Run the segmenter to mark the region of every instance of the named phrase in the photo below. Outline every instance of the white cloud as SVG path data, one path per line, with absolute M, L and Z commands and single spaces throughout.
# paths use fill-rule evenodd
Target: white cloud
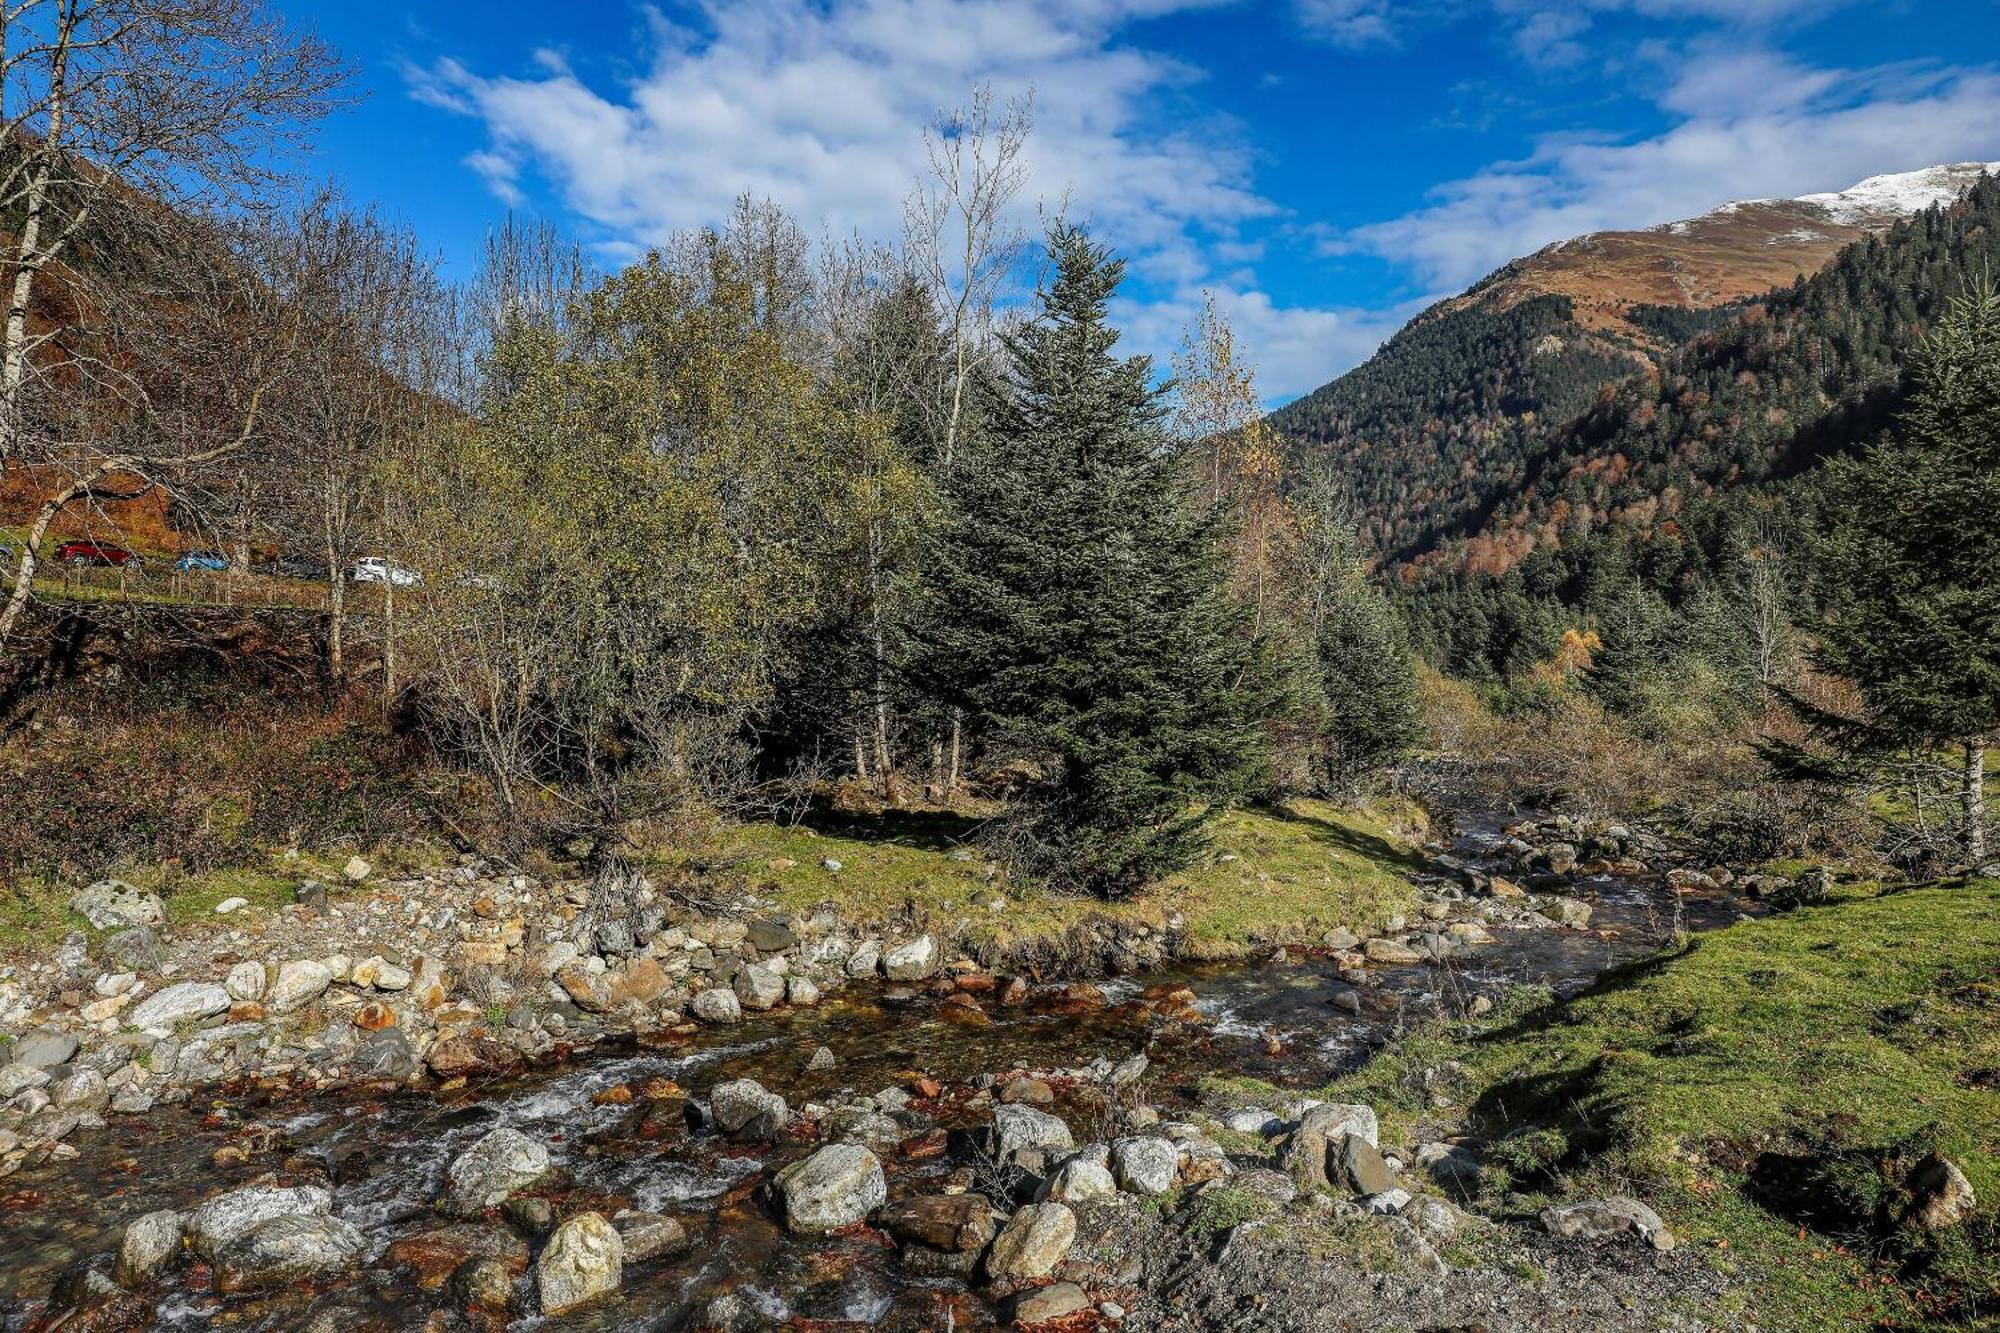
M 1807 69 L 1773 53 L 1719 49 L 1679 52 L 1680 71 L 1660 99 L 1678 122 L 1655 137 L 1626 141 L 1572 134 L 1548 137 L 1523 161 L 1501 163 L 1436 189 L 1433 204 L 1401 217 L 1356 229 L 1328 248 L 1366 251 L 1408 266 L 1432 288 L 1458 288 L 1545 244 L 1590 231 L 1643 226 L 1697 214 L 1731 199 L 1783 196 L 1844 188 L 1867 176 L 1946 162 L 2000 158 L 2000 76 L 1988 71 L 1893 68 L 1854 72 Z
M 1278 396 L 1307 390 L 1369 352 L 1388 331 L 1381 316 L 1280 306 L 1242 274 L 1225 285 L 1217 270 L 1256 260 L 1263 242 L 1242 228 L 1281 211 L 1253 187 L 1250 152 L 1233 125 L 1201 111 L 1190 95 L 1201 74 L 1178 60 L 1116 41 L 1127 22 L 1214 0 L 713 0 L 700 33 L 649 14 L 645 71 L 624 85 L 595 84 L 554 53 L 537 52 L 527 73 L 479 73 L 452 59 L 406 71 L 411 94 L 424 103 L 483 122 L 490 142 L 466 161 L 500 198 L 518 204 L 532 176 L 596 229 L 600 251 L 621 258 L 680 229 L 716 223 L 742 192 L 774 198 L 810 225 L 893 240 L 923 161 L 921 128 L 984 82 L 1002 99 L 1033 90 L 1035 127 L 1028 149 L 1032 196 L 1020 200 L 1017 221 L 1033 231 L 1038 203 L 1066 201 L 1069 212 L 1130 258 L 1139 284 L 1121 305 L 1127 346 L 1165 358 L 1211 285 L 1263 368 L 1265 391 Z
M 623 87 L 594 86 L 561 60 L 544 55 L 527 75 L 490 75 L 447 60 L 411 74 L 415 97 L 485 122 L 491 143 L 472 164 L 498 189 L 534 172 L 609 238 L 653 242 L 678 229 L 714 222 L 744 191 L 771 197 L 808 220 L 881 238 L 893 235 L 922 161 L 920 128 L 985 82 L 1002 98 L 1034 91 L 1036 128 L 1028 153 L 1035 187 L 1053 197 L 1070 188 L 1077 206 L 1141 262 L 1175 263 L 1192 229 L 1228 234 L 1243 222 L 1276 211 L 1252 186 L 1249 155 L 1225 123 L 1190 121 L 1183 129 L 1161 130 L 1200 74 L 1180 61 L 1111 41 L 1125 23 L 1198 0 L 979 0 L 951 5 L 941 0 L 718 0 L 707 7 L 704 34 L 656 21 L 650 30 L 657 47 L 647 72 Z M 1022 200 L 1023 218 L 1032 220 L 1034 199 Z

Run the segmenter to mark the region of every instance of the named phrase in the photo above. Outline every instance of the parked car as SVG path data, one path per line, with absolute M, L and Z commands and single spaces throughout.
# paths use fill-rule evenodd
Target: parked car
M 229 561 L 221 553 L 209 550 L 199 550 L 184 553 L 177 560 L 174 567 L 177 572 L 226 572 L 229 568 Z
M 313 581 L 326 581 L 329 577 L 329 569 L 326 564 L 304 556 L 286 555 L 276 558 L 258 567 L 258 572 L 268 576 L 292 578 Z
M 421 575 L 416 572 L 394 564 L 385 557 L 375 556 L 364 556 L 357 559 L 350 573 L 350 578 L 357 583 L 386 583 L 398 586 L 409 586 L 421 583 Z
M 139 555 L 114 545 L 90 540 L 77 540 L 65 543 L 55 549 L 53 556 L 54 562 L 78 566 L 115 567 L 143 570 L 144 561 Z

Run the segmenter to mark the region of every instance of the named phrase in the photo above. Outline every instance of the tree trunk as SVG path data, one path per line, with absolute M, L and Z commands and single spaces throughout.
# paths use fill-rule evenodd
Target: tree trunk
M 1984 756 L 1985 748 L 1983 740 L 1968 740 L 1965 745 L 1965 763 L 1962 796 L 1963 838 L 1965 858 L 1968 865 L 1975 868 L 1985 863 Z
M 329 563 L 330 586 L 329 598 L 328 667 L 330 677 L 337 687 L 344 674 L 344 608 L 345 582 L 341 569 Z M 329 546 L 329 561 L 332 561 L 332 550 Z

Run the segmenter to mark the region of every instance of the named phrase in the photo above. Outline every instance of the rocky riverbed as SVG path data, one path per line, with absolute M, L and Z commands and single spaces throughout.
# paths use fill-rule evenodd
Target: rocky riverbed
M 1702 1305 L 1699 1268 L 1673 1252 L 1643 1205 L 1621 1202 L 1526 1229 L 1481 1221 L 1459 1207 L 1480 1167 L 1476 1143 L 1384 1141 L 1368 1108 L 1320 1108 L 1306 1094 L 1417 1015 L 1476 1012 L 1522 981 L 1571 988 L 1681 929 L 1729 920 L 1759 897 L 1812 891 L 1689 862 L 1644 833 L 1559 822 L 1473 830 L 1436 856 L 1411 919 L 1367 940 L 1338 929 L 1307 953 L 1227 967 L 1175 967 L 1173 933 L 1114 942 L 1143 971 L 1096 984 L 993 972 L 934 935 L 855 927 L 831 910 L 779 919 L 754 900 L 689 910 L 625 870 L 569 884 L 498 875 L 476 862 L 416 880 L 378 882 L 358 864 L 340 892 L 306 884 L 284 912 L 163 933 L 158 902 L 115 883 L 85 889 L 76 905 L 99 932 L 0 979 L 0 1021 L 14 1037 L 0 1079 L 7 1328 L 343 1329 L 788 1327 L 1369 1327 L 1367 1309 L 1430 1309 L 1416 1325 L 1542 1328 L 1559 1306 L 1581 1327 L 1662 1327 L 1651 1312 Z M 1301 1091 L 1279 1106 L 1241 1106 L 1209 1078 L 1245 1072 Z

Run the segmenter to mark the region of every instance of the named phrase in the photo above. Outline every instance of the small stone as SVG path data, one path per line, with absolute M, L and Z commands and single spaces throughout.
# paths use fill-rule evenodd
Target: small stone
M 829 1047 L 823 1045 L 816 1048 L 806 1065 L 807 1072 L 821 1072 L 833 1070 L 838 1066 L 838 1060 Z
M 24 1070 L 45 1071 L 65 1064 L 76 1054 L 79 1044 L 74 1035 L 41 1028 L 29 1033 L 14 1044 L 9 1068 L 17 1066 Z M 20 1084 L 3 1094 L 10 1096 L 28 1086 L 41 1086 L 37 1083 L 18 1082 L 24 1075 L 16 1074 L 13 1079 Z
M 884 1207 L 877 1222 L 882 1228 L 902 1240 L 917 1242 L 938 1250 L 976 1252 L 982 1250 L 996 1233 L 991 1205 L 980 1195 L 969 1193 L 960 1195 L 937 1195 L 912 1197 Z
M 1396 1178 L 1373 1143 L 1356 1133 L 1344 1133 L 1334 1148 L 1333 1165 L 1337 1165 L 1346 1187 L 1358 1196 L 1367 1197 L 1383 1194 L 1396 1188 Z
M 808 1007 L 818 1004 L 822 997 L 819 987 L 809 978 L 799 975 L 791 975 L 786 978 L 786 999 L 789 1004 L 798 1007 Z
M 1971 1216 L 1977 1203 L 1972 1185 L 1957 1164 L 1937 1153 L 1931 1153 L 1911 1172 L 1907 1186 L 1913 1201 L 1905 1219 L 1910 1225 L 1927 1232 L 1937 1232 L 1952 1228 Z
M 372 872 L 372 865 L 358 854 L 349 858 L 343 868 L 342 874 L 350 883 L 359 883 L 367 879 Z
M 132 926 L 156 927 L 166 924 L 165 904 L 158 894 L 143 891 L 128 883 L 113 878 L 92 883 L 73 896 L 69 904 L 71 910 L 82 916 L 96 930 L 103 931 Z
M 247 899 L 239 896 L 233 896 L 224 899 L 216 904 L 212 912 L 217 915 L 229 915 L 248 907 L 249 903 Z
M 1037 1194 L 1037 1201 L 1052 1201 L 1070 1203 L 1115 1195 L 1118 1191 L 1117 1183 L 1109 1170 L 1102 1164 L 1083 1156 L 1076 1156 L 1063 1163 L 1044 1181 Z
M 1002 1105 L 995 1112 L 992 1132 L 993 1154 L 1005 1163 L 1024 1150 L 1066 1151 L 1075 1148 L 1075 1143 L 1067 1124 L 1056 1116 L 1021 1105 Z

